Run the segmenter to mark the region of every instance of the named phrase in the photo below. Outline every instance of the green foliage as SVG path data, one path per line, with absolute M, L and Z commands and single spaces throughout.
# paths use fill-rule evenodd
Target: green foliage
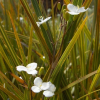
M 47 6 L 48 1 L 46 1 L 46 6 L 45 8 L 42 0 L 4 0 L 0 2 L 0 59 L 0 99 L 7 100 L 8 98 L 11 100 L 89 100 L 98 99 L 100 96 L 99 87 L 100 89 L 100 84 L 98 83 L 100 72 L 100 67 L 99 63 L 100 59 L 100 46 L 99 42 L 100 24 L 100 19 L 98 15 L 99 10 L 99 6 L 98 0 L 95 0 L 94 9 L 94 13 L 92 7 L 92 13 L 90 13 L 90 9 L 86 12 L 75 15 L 71 15 L 68 13 L 67 4 L 71 3 L 79 7 L 83 7 L 88 8 L 93 0 L 85 0 L 83 3 L 83 0 L 68 0 L 64 0 L 64 5 L 63 3 L 62 7 L 60 2 L 54 2 L 54 0 L 51 0 L 51 12 L 45 11 Z M 49 98 L 45 97 L 41 92 L 37 94 L 32 91 L 31 88 L 34 84 L 33 82 L 36 77 L 40 77 L 46 82 L 51 81 L 56 87 L 56 91 L 54 96 Z M 25 72 L 19 72 L 16 70 L 16 66 L 21 65 L 27 66 L 26 65 L 35 61 L 38 65 L 37 69 L 39 73 L 35 76 L 29 75 Z M 44 23 L 39 26 L 36 22 L 39 22 L 39 18 L 43 18 Z M 44 20 L 51 16 L 51 19 L 47 21 Z M 19 78 L 21 75 L 22 79 Z M 90 26 L 91 22 L 93 24 Z

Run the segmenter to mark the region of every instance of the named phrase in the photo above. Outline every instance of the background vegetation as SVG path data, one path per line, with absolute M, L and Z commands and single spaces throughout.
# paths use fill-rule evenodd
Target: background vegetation
M 100 94 L 100 81 L 99 77 L 100 73 L 100 68 L 99 64 L 100 60 L 100 44 L 99 40 L 100 28 L 100 0 L 63 0 L 63 4 L 60 10 L 57 9 L 57 2 L 54 3 L 53 0 L 51 0 L 51 9 L 45 9 L 44 4 L 42 0 L 0 0 L 0 96 L 0 100 L 39 100 L 91 100 L 95 99 L 99 100 Z M 41 77 L 45 81 L 51 81 L 56 87 L 56 91 L 54 96 L 50 98 L 43 97 L 42 93 L 35 94 L 30 89 L 33 84 L 33 79 L 34 81 L 35 76 L 28 75 L 24 72 L 17 72 L 16 66 L 21 65 L 25 66 L 32 62 L 36 62 L 38 65 L 37 71 L 38 69 L 39 73 L 37 76 Z M 63 11 L 68 11 L 66 6 L 70 3 L 75 5 L 79 5 L 79 7 L 83 6 L 87 9 L 89 7 L 88 11 L 84 13 L 80 13 L 79 15 L 75 16 L 69 15 Z M 42 15 L 44 19 L 50 16 L 53 17 L 49 21 L 43 24 L 39 28 L 37 25 L 38 19 Z M 41 72 L 41 67 L 44 67 L 43 72 Z M 21 76 L 23 79 L 18 78 Z M 93 4 L 90 6 L 91 2 Z M 42 57 L 45 56 L 45 59 Z

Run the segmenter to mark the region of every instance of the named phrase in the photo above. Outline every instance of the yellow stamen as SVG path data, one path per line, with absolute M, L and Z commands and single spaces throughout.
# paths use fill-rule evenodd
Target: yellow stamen
M 79 5 L 77 5 L 77 6 L 79 10 Z

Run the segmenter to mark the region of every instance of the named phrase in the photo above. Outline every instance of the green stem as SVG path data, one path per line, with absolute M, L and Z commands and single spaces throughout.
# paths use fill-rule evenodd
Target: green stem
M 53 27 L 53 31 L 54 43 L 56 39 L 55 34 L 55 22 L 54 15 L 54 11 L 53 0 L 51 0 L 52 11 L 52 15 Z

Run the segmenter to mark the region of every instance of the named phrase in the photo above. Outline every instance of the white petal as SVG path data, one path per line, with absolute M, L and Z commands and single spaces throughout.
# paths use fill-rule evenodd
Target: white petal
M 45 56 L 43 56 L 43 59 L 45 59 Z
M 39 27 L 41 24 L 41 22 L 36 22 L 37 26 Z
M 76 12 L 68 12 L 69 14 L 74 15 L 78 15 L 80 13 Z
M 52 18 L 50 17 L 48 17 L 41 22 L 44 23 Z
M 68 4 L 67 7 L 70 12 L 77 12 L 78 8 L 79 7 L 72 5 L 74 4 Z
M 87 10 L 83 8 L 85 7 L 82 7 L 78 9 L 78 11 L 79 13 L 84 12 Z
M 49 83 L 50 87 L 48 89 L 49 91 L 54 92 L 55 92 L 56 88 L 55 85 L 50 82 Z
M 23 71 L 27 71 L 27 68 L 24 66 L 19 65 L 19 66 L 16 67 L 16 70 L 20 72 Z
M 47 18 L 43 20 L 40 22 L 36 22 L 36 23 L 38 27 L 42 24 L 51 19 L 51 17 L 47 17 Z
M 32 70 L 36 69 L 37 65 L 37 63 L 31 63 L 26 66 L 27 68 L 27 70 Z
M 36 77 L 34 80 L 34 85 L 40 87 L 41 87 L 42 83 L 42 79 L 40 77 Z
M 20 17 L 20 21 L 24 20 L 23 19 L 23 17 Z
M 40 16 L 37 18 L 41 21 L 43 21 L 43 16 Z
M 37 70 L 27 70 L 26 72 L 29 74 L 36 75 L 38 73 Z
M 32 86 L 31 89 L 33 92 L 38 93 L 41 91 L 41 88 L 40 88 L 36 86 Z
M 51 97 L 55 94 L 53 92 L 49 91 L 44 91 L 43 94 L 45 97 Z
M 41 88 L 42 90 L 46 90 L 49 89 L 50 85 L 49 82 L 43 82 Z
M 22 79 L 21 75 L 19 78 Z

